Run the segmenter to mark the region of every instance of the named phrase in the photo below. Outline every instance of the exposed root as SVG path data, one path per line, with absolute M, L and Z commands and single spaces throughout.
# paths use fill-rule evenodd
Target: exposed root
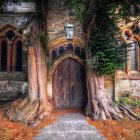
M 93 120 L 100 120 L 113 119 L 118 120 L 123 118 L 123 117 L 122 113 L 123 114 L 127 115 L 130 119 L 134 120 L 138 120 L 138 117 L 137 116 L 133 111 L 122 105 L 119 105 L 107 98 L 106 97 L 106 102 L 104 99 L 104 102 L 101 102 L 101 99 L 99 104 L 99 101 L 96 105 L 96 109 L 94 111 L 95 105 L 93 106 L 93 110 L 90 110 L 90 112 L 86 112 L 86 115 L 90 117 Z
M 44 104 L 40 104 L 40 102 L 39 101 L 33 102 L 30 101 L 29 98 L 26 97 L 24 100 L 19 99 L 15 101 L 5 105 L 4 110 L 4 114 L 9 120 L 17 122 L 21 122 L 27 124 L 34 124 L 40 120 L 44 119 L 45 118 L 49 119 L 52 116 L 53 112 L 53 104 L 51 103 L 50 102 L 49 106 L 44 106 Z
M 96 72 L 88 65 L 87 66 L 87 76 L 86 78 L 87 82 L 88 98 L 88 102 L 86 107 L 85 114 L 91 118 L 93 120 L 99 120 L 114 119 L 118 120 L 123 118 L 123 115 L 121 114 L 126 114 L 128 116 L 133 120 L 137 120 L 138 118 L 131 110 L 121 105 L 119 105 L 115 103 L 111 100 L 106 97 L 104 91 L 104 77 L 100 75 Z M 87 56 L 88 58 L 88 55 Z
M 118 105 L 118 107 L 122 112 L 123 113 L 133 120 L 138 120 L 138 117 L 137 116 L 133 111 L 122 105 Z

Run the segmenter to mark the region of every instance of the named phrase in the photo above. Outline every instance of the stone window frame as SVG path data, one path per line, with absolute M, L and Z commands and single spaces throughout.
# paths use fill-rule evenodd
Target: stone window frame
M 136 47 L 136 70 L 131 70 L 131 66 L 130 53 L 130 49 L 128 46 L 126 50 L 128 52 L 127 54 L 127 58 L 125 59 L 127 59 L 124 67 L 122 71 L 129 75 L 129 74 L 138 73 L 140 72 L 140 34 L 136 35 L 133 35 L 131 30 L 129 29 L 127 29 L 123 31 L 123 33 L 120 37 L 120 39 L 123 43 L 129 45 L 127 44 L 131 44 L 133 43 L 138 44 L 134 47 Z
M 132 40 L 130 43 L 130 45 L 133 43 L 135 43 L 136 54 L 135 58 L 136 56 L 136 61 L 135 59 L 136 63 L 135 61 L 136 65 L 136 70 L 132 70 L 131 65 L 131 50 L 129 49 L 132 49 L 128 47 L 127 50 L 128 52 L 126 64 L 126 73 L 129 74 L 129 73 L 132 74 L 130 73 L 140 72 L 139 70 L 140 60 L 139 62 L 140 57 L 139 59 L 140 51 L 139 47 L 140 47 L 138 44 L 137 46 L 138 42 L 136 40 Z
M 19 41 L 23 42 L 21 37 L 17 35 L 15 37 L 12 41 L 9 41 L 7 37 L 5 36 L 7 35 L 2 35 L 4 36 L 0 36 L 0 55 L 1 53 L 1 44 L 3 41 L 4 39 L 7 43 L 7 71 L 1 71 L 1 68 L 0 70 L 0 72 L 2 72 L 15 73 L 16 71 L 16 52 L 17 42 Z M 0 56 L 0 61 L 1 59 L 1 54 Z M 22 54 L 23 52 L 23 51 L 22 49 Z M 1 67 L 1 65 L 0 63 L 0 67 Z M 23 48 L 23 44 L 22 47 Z M 20 72 L 22 72 L 21 70 Z M 1 63 L 1 60 L 0 62 Z
M 12 73 L 17 72 L 17 71 L 16 70 L 16 64 L 17 58 L 16 57 L 17 51 L 16 53 L 17 49 L 16 49 L 18 41 L 21 41 L 22 43 L 22 55 L 23 53 L 23 42 L 21 37 L 18 36 L 17 35 L 13 41 L 13 46 L 11 56 L 12 54 L 12 63 L 11 67 L 12 67 L 11 69 Z M 18 72 L 22 72 L 23 71 L 18 71 Z M 23 61 L 23 60 L 22 59 L 22 61 Z M 23 65 L 22 64 L 22 66 L 23 66 Z

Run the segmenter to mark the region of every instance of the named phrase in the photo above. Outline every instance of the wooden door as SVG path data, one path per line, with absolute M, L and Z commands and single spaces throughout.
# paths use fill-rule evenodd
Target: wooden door
M 83 66 L 77 61 L 73 59 L 69 58 L 67 58 L 58 65 L 54 71 L 53 75 L 52 76 L 52 82 L 53 88 L 52 86 L 53 94 L 53 98 L 55 105 L 56 108 L 82 108 L 85 106 L 86 102 L 86 85 L 85 74 L 85 70 Z

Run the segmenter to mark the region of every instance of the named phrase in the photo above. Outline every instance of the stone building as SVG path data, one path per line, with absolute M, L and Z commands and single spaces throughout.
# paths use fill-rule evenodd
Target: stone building
M 86 93 L 86 81 L 85 74 L 86 76 L 84 57 L 85 59 L 85 51 L 84 53 L 86 39 L 81 22 L 74 17 L 74 11 L 66 7 L 65 0 L 55 0 L 55 4 L 52 0 L 49 0 L 48 13 L 48 27 L 47 40 L 48 56 L 45 57 L 48 58 L 48 63 L 46 67 L 48 70 L 48 93 L 53 99 L 57 107 L 81 107 L 81 102 L 85 102 L 84 97 Z M 23 26 L 27 30 L 31 27 L 33 22 L 35 9 L 33 3 L 20 2 L 16 4 L 10 3 L 5 7 L 0 15 L 0 99 L 2 100 L 13 99 L 17 96 L 22 94 L 22 88 L 27 81 L 27 63 L 28 45 L 22 36 L 21 30 L 20 30 Z M 114 98 L 118 95 L 125 93 L 131 93 L 135 95 L 140 95 L 140 52 L 139 48 L 140 42 L 140 34 L 136 35 L 132 35 L 130 28 L 132 26 L 130 22 L 128 25 L 122 26 L 122 36 L 119 38 L 125 43 L 130 43 L 131 47 L 129 52 L 128 59 L 123 70 L 118 70 L 115 77 L 105 76 L 105 92 L 109 97 Z M 74 26 L 74 36 L 73 40 L 67 40 L 64 28 L 67 23 L 71 22 Z M 65 98 L 63 94 L 65 92 L 65 96 L 69 96 L 69 101 L 67 102 L 64 100 Z M 75 101 L 71 99 L 76 99 Z

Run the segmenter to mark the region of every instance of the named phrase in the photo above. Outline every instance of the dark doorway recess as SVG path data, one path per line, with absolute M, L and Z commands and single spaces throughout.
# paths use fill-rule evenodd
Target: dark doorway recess
M 63 60 L 55 69 L 52 76 L 52 84 L 53 94 L 53 98 L 55 105 L 56 108 L 71 108 L 82 109 L 84 108 L 86 104 L 87 98 L 86 77 L 85 69 L 82 64 L 81 64 L 77 61 L 71 58 L 66 58 L 68 59 Z

